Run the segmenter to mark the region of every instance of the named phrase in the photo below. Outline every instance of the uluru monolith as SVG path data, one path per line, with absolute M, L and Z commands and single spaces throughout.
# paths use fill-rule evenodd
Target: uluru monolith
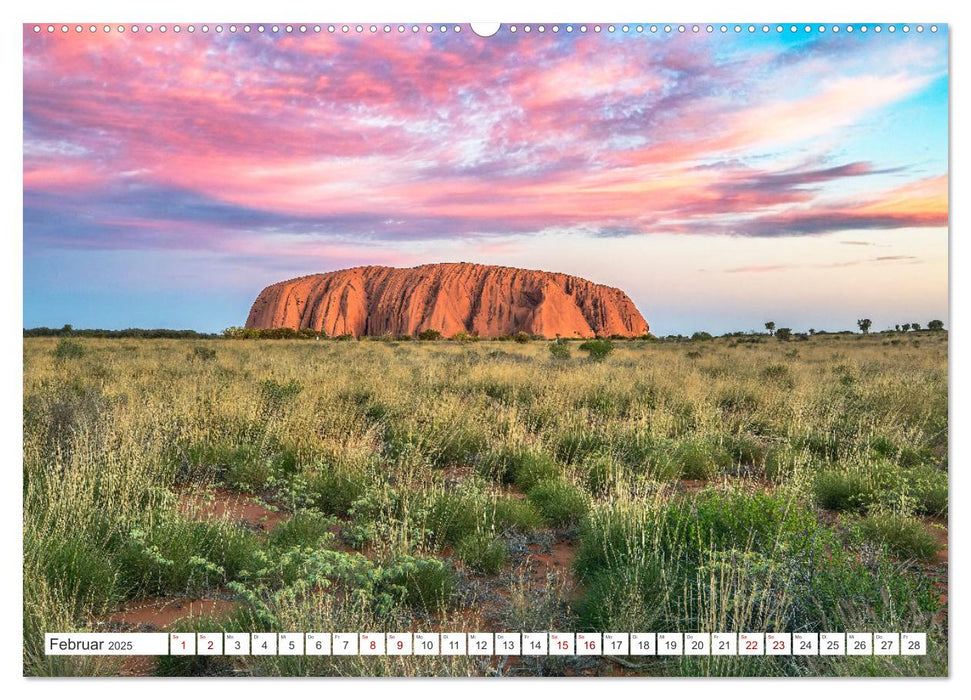
M 246 322 L 246 328 L 310 328 L 327 335 L 370 336 L 416 334 L 427 329 L 439 330 L 447 338 L 461 331 L 487 339 L 522 332 L 545 337 L 643 336 L 650 327 L 628 296 L 619 289 L 565 274 L 470 263 L 438 263 L 409 268 L 366 266 L 298 278 L 269 285 L 257 296 Z

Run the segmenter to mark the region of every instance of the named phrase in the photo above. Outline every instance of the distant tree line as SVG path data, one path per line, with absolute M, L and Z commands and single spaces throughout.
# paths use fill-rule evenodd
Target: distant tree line
M 292 329 L 288 327 L 261 329 L 232 326 L 218 334 L 197 332 L 192 330 L 154 329 L 131 328 L 120 330 L 90 329 L 75 329 L 69 323 L 60 328 L 37 327 L 23 329 L 23 337 L 132 338 L 211 339 L 222 338 L 238 340 L 270 339 L 275 340 L 298 339 L 356 340 L 355 336 L 349 333 L 329 336 L 311 328 Z M 740 342 L 761 342 L 765 334 L 748 331 L 727 332 L 717 336 L 705 331 L 698 331 L 689 336 L 680 334 L 657 337 L 649 333 L 633 337 L 614 335 L 594 339 L 615 341 L 638 340 L 658 342 L 699 342 L 712 340 L 716 337 L 736 339 Z M 477 342 L 485 339 L 460 330 L 448 339 L 438 329 L 426 328 L 415 334 L 388 334 L 364 337 L 370 341 L 402 342 L 411 341 L 432 341 L 449 340 L 459 342 Z M 778 341 L 805 340 L 818 335 L 852 335 L 853 331 L 847 330 L 832 332 L 811 328 L 806 332 L 797 332 L 788 327 L 777 327 L 773 320 L 764 324 L 769 336 L 774 336 Z M 925 326 L 918 322 L 900 324 L 879 333 L 933 331 L 944 331 L 944 322 L 932 319 Z M 547 340 L 543 336 L 520 332 L 515 334 L 493 337 L 488 340 L 524 343 Z M 873 322 L 869 319 L 858 319 L 857 324 L 862 334 L 869 334 Z M 556 341 L 581 340 L 587 339 L 557 337 Z
M 60 328 L 37 327 L 23 329 L 23 337 L 58 337 L 101 338 L 133 338 L 156 339 L 160 338 L 181 339 L 208 339 L 221 337 L 217 334 L 202 333 L 193 330 L 151 329 L 131 328 L 120 330 L 92 329 L 76 329 L 70 324 L 66 324 Z

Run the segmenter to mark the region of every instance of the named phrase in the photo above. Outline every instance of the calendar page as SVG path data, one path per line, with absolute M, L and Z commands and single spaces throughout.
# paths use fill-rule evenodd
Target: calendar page
M 27 676 L 436 677 L 939 677 L 948 675 L 948 223 L 948 25 L 944 23 L 654 23 L 628 21 L 472 24 L 457 22 L 28 22 L 23 25 L 23 674 Z

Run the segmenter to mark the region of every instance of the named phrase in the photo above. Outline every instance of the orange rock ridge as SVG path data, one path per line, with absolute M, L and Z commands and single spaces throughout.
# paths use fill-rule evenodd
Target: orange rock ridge
M 414 335 L 426 329 L 436 329 L 448 338 L 461 331 L 487 338 L 524 332 L 547 337 L 641 336 L 648 332 L 649 326 L 624 291 L 564 274 L 469 263 L 438 263 L 409 268 L 365 266 L 284 281 L 265 287 L 253 304 L 246 322 L 246 328 L 311 328 L 330 336 L 346 334 L 357 336 Z

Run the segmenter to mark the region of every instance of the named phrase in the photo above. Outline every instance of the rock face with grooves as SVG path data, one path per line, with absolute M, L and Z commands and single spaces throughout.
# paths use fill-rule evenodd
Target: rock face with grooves
M 330 336 L 348 334 L 356 336 L 413 335 L 427 329 L 439 330 L 447 338 L 461 331 L 487 338 L 524 332 L 547 337 L 642 336 L 650 328 L 624 291 L 564 274 L 469 263 L 439 263 L 410 268 L 367 266 L 298 278 L 270 285 L 259 294 L 246 321 L 246 328 L 311 328 Z

